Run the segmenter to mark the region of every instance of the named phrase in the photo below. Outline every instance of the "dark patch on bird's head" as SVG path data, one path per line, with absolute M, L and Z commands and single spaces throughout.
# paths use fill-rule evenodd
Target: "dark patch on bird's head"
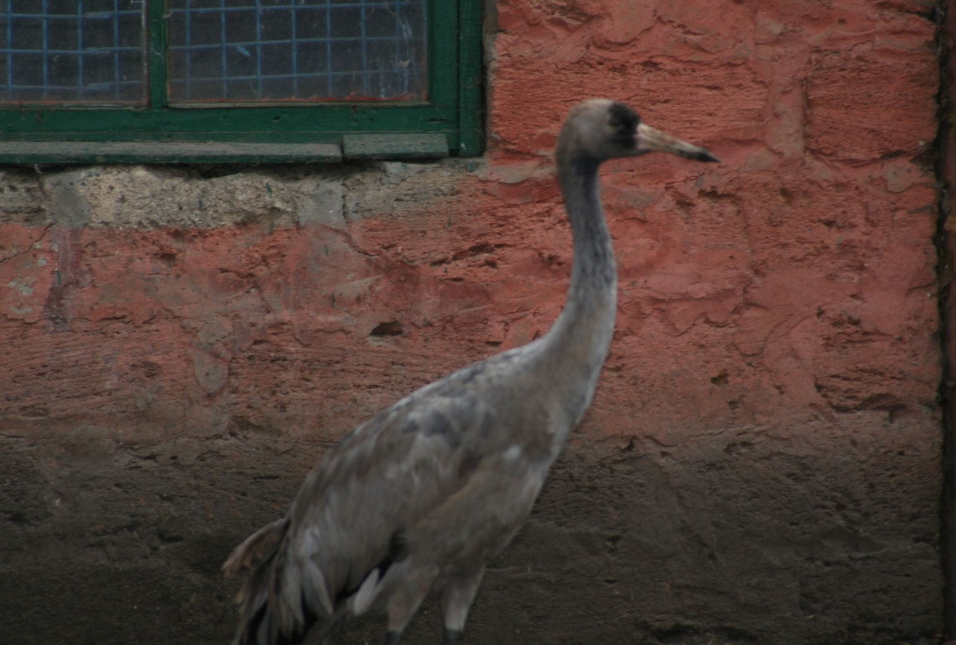
M 572 109 L 559 137 L 558 146 L 558 156 L 562 156 L 562 150 L 580 161 L 589 160 L 598 163 L 610 158 L 635 154 L 637 143 L 637 128 L 641 119 L 634 110 L 622 103 L 606 99 L 592 99 L 583 102 Z
M 610 128 L 617 143 L 626 149 L 635 147 L 637 142 L 637 129 L 641 120 L 639 115 L 630 107 L 620 102 L 614 101 L 607 109 Z

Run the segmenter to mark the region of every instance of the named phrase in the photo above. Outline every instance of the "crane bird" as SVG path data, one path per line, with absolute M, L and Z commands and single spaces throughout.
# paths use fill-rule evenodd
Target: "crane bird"
M 611 243 L 599 197 L 598 167 L 604 160 L 661 151 L 700 161 L 718 161 L 709 151 L 645 125 L 635 111 L 620 102 L 594 98 L 572 108 L 557 140 L 557 171 L 573 233 L 573 265 L 566 305 L 548 333 L 535 341 L 471 365 L 422 388 L 360 425 L 324 455 L 307 477 L 286 516 L 258 530 L 235 549 L 223 566 L 227 576 L 247 567 L 253 569 L 239 593 L 240 621 L 235 642 L 239 645 L 273 645 L 323 642 L 344 617 L 380 607 L 387 615 L 386 645 L 394 645 L 428 592 L 439 591 L 444 624 L 443 645 L 457 644 L 488 561 L 501 551 L 524 523 L 565 440 L 590 404 L 612 337 L 616 311 L 616 272 Z

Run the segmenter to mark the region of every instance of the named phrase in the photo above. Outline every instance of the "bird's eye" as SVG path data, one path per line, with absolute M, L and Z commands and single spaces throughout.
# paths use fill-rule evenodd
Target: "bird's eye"
M 632 124 L 618 124 L 614 131 L 615 133 L 614 139 L 620 144 L 626 147 L 632 147 L 636 145 L 637 137 L 636 127 Z

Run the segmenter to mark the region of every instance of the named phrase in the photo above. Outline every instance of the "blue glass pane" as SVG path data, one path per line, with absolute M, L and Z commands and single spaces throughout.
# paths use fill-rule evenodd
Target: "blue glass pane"
M 168 0 L 170 99 L 172 103 L 224 101 L 422 100 L 427 92 L 425 0 Z
M 47 101 L 71 103 L 144 104 L 146 99 L 145 40 L 145 0 L 0 0 L 0 103 L 41 102 Z

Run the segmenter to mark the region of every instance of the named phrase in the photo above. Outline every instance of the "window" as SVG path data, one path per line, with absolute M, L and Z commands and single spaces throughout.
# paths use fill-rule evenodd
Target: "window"
M 0 0 L 0 162 L 29 163 L 53 162 L 196 161 L 334 161 L 347 158 L 471 155 L 480 152 L 480 0 Z

